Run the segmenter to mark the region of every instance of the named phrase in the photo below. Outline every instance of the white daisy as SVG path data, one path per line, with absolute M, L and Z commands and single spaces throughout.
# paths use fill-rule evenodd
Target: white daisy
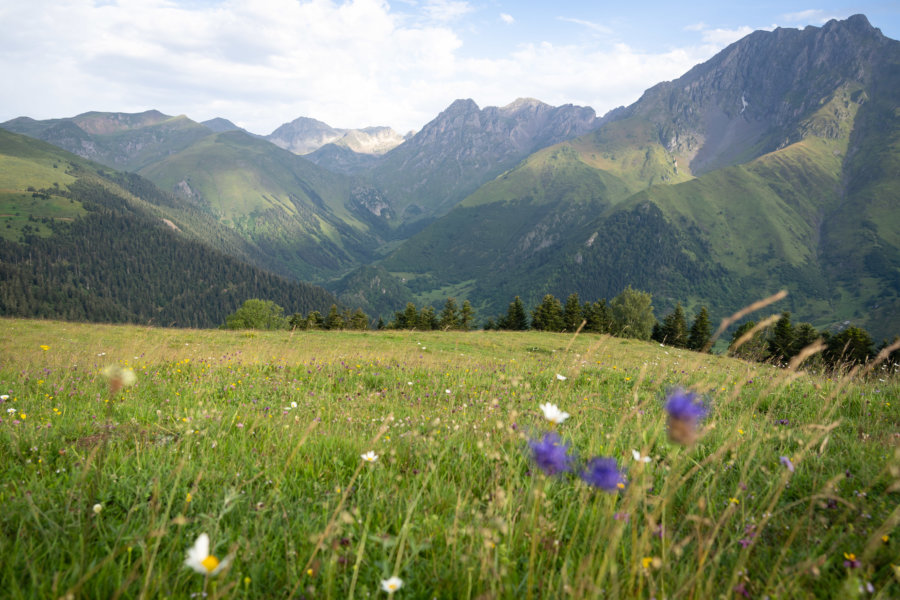
M 546 403 L 548 404 L 541 404 L 540 407 L 543 412 L 545 418 L 552 423 L 557 425 L 563 423 L 571 414 L 562 411 L 554 404 Z

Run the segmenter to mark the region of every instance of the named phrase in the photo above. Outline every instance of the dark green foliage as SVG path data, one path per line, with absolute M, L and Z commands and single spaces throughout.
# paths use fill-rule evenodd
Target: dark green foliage
M 667 314 L 662 323 L 655 331 L 656 335 L 653 339 L 661 343 L 680 348 L 684 348 L 688 346 L 688 333 L 684 310 L 679 302 L 671 314 Z
M 422 331 L 429 331 L 439 328 L 439 322 L 435 310 L 432 306 L 426 306 L 421 309 L 417 323 L 415 328 Z
M 827 339 L 827 348 L 825 352 L 826 360 L 834 367 L 845 365 L 852 365 L 865 362 L 875 355 L 873 342 L 868 332 L 858 327 L 849 327 Z
M 247 299 L 239 309 L 226 318 L 225 329 L 250 329 L 273 330 L 288 328 L 288 321 L 284 316 L 284 309 L 270 300 Z
M 496 324 L 497 329 L 520 331 L 528 330 L 529 326 L 528 320 L 523 302 L 519 296 L 515 296 L 514 300 L 509 305 L 508 310 L 506 315 L 498 320 Z M 490 328 L 486 324 L 485 329 Z
M 389 327 L 396 329 L 413 329 L 418 325 L 419 313 L 414 303 L 408 302 L 404 310 L 396 312 L 393 321 L 390 323 Z
M 809 323 L 804 322 L 797 325 L 794 330 L 794 345 L 792 351 L 792 355 L 796 355 L 802 350 L 812 344 L 821 337 L 818 331 Z
M 532 328 L 536 330 L 547 331 L 563 331 L 566 327 L 563 315 L 563 309 L 560 301 L 551 294 L 546 294 L 541 303 L 532 313 Z
M 583 310 L 584 317 L 587 322 L 584 329 L 586 332 L 601 333 L 607 334 L 611 332 L 612 324 L 612 317 L 610 308 L 605 298 L 591 303 L 585 303 Z
M 369 316 L 358 307 L 350 316 L 349 319 L 345 319 L 346 324 L 350 329 L 359 330 L 365 330 L 369 328 Z
M 711 337 L 712 331 L 706 306 L 702 306 L 696 316 L 689 333 L 687 348 L 696 351 L 703 351 L 709 343 Z
M 733 333 L 731 342 L 729 346 L 729 352 L 734 356 L 750 360 L 763 361 L 769 358 L 767 337 L 764 330 L 757 331 L 748 339 L 738 345 L 742 337 L 750 332 L 757 325 L 755 321 L 748 321 L 739 326 L 737 330 Z
M 462 306 L 459 317 L 459 328 L 464 331 L 468 331 L 472 328 L 474 321 L 474 315 L 473 310 L 469 301 L 465 300 Z
M 343 329 L 345 324 L 336 304 L 332 304 L 329 310 L 329 312 L 325 319 L 325 328 L 329 330 L 338 330 Z
M 790 320 L 790 312 L 785 311 L 775 324 L 768 342 L 768 351 L 771 358 L 778 363 L 786 363 L 794 354 L 796 347 L 794 329 Z
M 326 306 L 335 299 L 322 289 L 308 284 L 292 282 L 225 255 L 199 242 L 190 240 L 151 216 L 135 209 L 107 183 L 83 179 L 70 185 L 67 195 L 84 206 L 89 215 L 71 222 L 51 222 L 52 235 L 46 238 L 30 235 L 21 244 L 0 240 L 0 315 L 108 322 L 130 322 L 185 327 L 218 327 L 246 298 L 266 298 L 292 311 L 304 311 Z
M 578 330 L 582 325 L 584 318 L 579 298 L 577 293 L 571 293 L 568 298 L 563 310 L 563 320 L 565 331 L 574 332 Z
M 439 328 L 444 330 L 453 329 L 459 329 L 461 325 L 459 311 L 454 298 L 451 297 L 446 300 L 445 305 L 439 316 Z

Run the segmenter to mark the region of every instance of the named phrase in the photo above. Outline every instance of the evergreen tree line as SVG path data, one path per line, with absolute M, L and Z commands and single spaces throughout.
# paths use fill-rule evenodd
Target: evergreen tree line
M 798 356 L 802 350 L 821 340 L 824 348 L 803 361 L 804 368 L 836 369 L 864 363 L 875 357 L 888 343 L 883 341 L 877 349 L 871 336 L 865 329 L 858 327 L 848 327 L 836 333 L 825 330 L 818 330 L 807 322 L 792 324 L 790 312 L 784 312 L 772 326 L 762 326 L 751 320 L 740 325 L 732 336 L 729 353 L 745 359 L 785 366 Z M 892 367 L 900 364 L 900 350 L 894 350 L 885 363 Z
M 516 296 L 510 304 L 505 315 L 489 319 L 485 324 L 485 329 L 524 331 L 530 329 L 541 331 L 572 332 L 579 331 L 593 333 L 600 333 L 646 340 L 652 337 L 656 323 L 651 294 L 628 287 L 609 302 L 605 299 L 582 303 L 577 293 L 570 294 L 564 304 L 551 294 L 546 294 L 541 303 L 529 313 L 520 297 Z
M 369 317 L 360 308 L 352 312 L 348 309 L 340 310 L 336 304 L 332 304 L 326 316 L 317 310 L 309 311 L 305 316 L 299 312 L 286 316 L 282 307 L 270 300 L 247 299 L 240 308 L 226 318 L 225 324 L 220 327 L 227 329 L 261 329 L 265 330 L 296 329 L 306 330 L 313 329 L 338 330 L 346 329 L 365 330 L 370 328 Z
M 48 223 L 53 233 L 48 237 L 27 234 L 22 244 L 0 239 L 0 316 L 59 318 L 77 321 L 151 323 L 162 326 L 197 327 L 214 327 L 223 322 L 238 300 L 264 295 L 295 310 L 307 311 L 327 307 L 335 301 L 334 297 L 323 289 L 309 284 L 292 282 L 222 254 L 200 243 L 188 240 L 159 221 L 133 211 L 125 201 L 102 183 L 82 180 L 71 185 L 68 192 L 58 192 L 81 202 L 90 213 L 70 223 L 55 221 Z

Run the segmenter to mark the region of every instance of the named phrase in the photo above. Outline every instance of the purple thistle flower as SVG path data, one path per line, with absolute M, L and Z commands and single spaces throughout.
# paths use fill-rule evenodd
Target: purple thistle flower
M 706 415 L 708 410 L 703 401 L 696 393 L 685 390 L 681 388 L 676 388 L 669 391 L 666 400 L 665 409 L 671 418 L 678 419 L 684 421 L 697 422 L 703 419 Z
M 528 443 L 532 451 L 534 461 L 546 474 L 551 475 L 570 471 L 571 467 L 572 457 L 568 455 L 569 446 L 561 442 L 559 435 L 553 432 L 547 432 L 541 441 L 530 439 Z
M 624 489 L 625 485 L 624 472 L 619 470 L 615 458 L 596 457 L 588 461 L 580 476 L 586 483 L 608 492 L 616 492 L 620 489 Z
M 665 409 L 668 413 L 667 426 L 669 437 L 672 441 L 685 445 L 691 445 L 697 438 L 697 423 L 706 416 L 708 410 L 702 399 L 695 393 L 679 388 L 674 388 L 667 394 Z

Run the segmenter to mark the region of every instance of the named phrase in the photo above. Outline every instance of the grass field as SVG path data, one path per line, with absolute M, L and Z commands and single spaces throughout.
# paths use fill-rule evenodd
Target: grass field
M 608 336 L 497 332 L 242 332 L 159 329 L 3 319 L 0 323 L 0 504 L 0 587 L 7 598 L 382 598 L 392 575 L 403 581 L 394 596 L 412 598 L 899 598 L 900 592 L 900 383 L 881 367 L 855 377 L 819 377 Z M 575 472 L 549 476 L 536 465 L 528 442 L 556 430 L 579 466 L 594 456 L 613 457 L 625 483 L 610 493 L 584 483 Z M 665 395 L 677 385 L 700 393 L 710 409 L 693 446 L 678 445 L 666 436 Z M 209 535 L 211 557 L 203 575 L 184 565 L 187 553 L 201 533 Z M 133 370 L 137 382 L 113 393 L 103 369 Z M 552 403 L 572 416 L 557 426 L 544 419 L 539 404 Z

